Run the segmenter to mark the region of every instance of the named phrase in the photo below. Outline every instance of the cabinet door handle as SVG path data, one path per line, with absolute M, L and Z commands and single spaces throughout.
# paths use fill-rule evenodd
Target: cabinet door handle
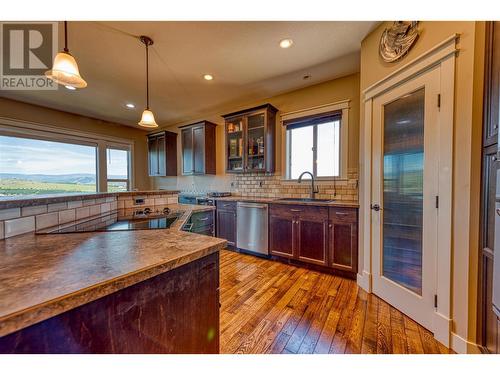
M 290 211 L 295 212 L 302 212 L 302 210 L 298 209 L 290 209 Z
M 331 228 L 334 226 L 331 224 L 329 224 L 328 227 Z
M 335 214 L 339 216 L 345 216 L 349 214 L 345 212 L 337 212 L 336 210 Z
M 200 218 L 200 221 L 206 221 L 210 218 L 208 217 L 203 217 L 205 218 Z

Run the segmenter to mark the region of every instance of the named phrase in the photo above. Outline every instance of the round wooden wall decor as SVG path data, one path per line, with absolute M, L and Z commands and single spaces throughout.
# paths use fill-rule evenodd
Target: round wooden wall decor
M 412 48 L 419 36 L 418 27 L 418 21 L 395 21 L 391 27 L 385 29 L 380 39 L 379 52 L 383 60 L 387 62 L 394 62 L 400 59 Z

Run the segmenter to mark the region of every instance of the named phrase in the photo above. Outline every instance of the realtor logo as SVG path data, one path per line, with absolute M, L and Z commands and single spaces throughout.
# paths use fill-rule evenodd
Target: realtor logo
M 58 85 L 45 76 L 45 72 L 51 69 L 53 57 L 57 54 L 58 29 L 57 22 L 2 22 L 0 25 L 0 51 L 1 55 L 0 62 L 0 90 L 56 90 Z

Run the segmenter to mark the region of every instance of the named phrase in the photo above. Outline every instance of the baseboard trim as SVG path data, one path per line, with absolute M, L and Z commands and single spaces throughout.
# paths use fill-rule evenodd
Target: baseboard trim
M 434 338 L 444 345 L 449 348 L 450 346 L 450 334 L 451 330 L 452 320 L 443 315 L 436 311 L 433 316 L 433 330 Z
M 371 278 L 371 273 L 368 272 L 363 270 L 361 274 L 359 273 L 358 273 L 356 278 L 357 282 L 358 285 L 364 290 L 369 293 L 373 292 L 372 291 Z
M 451 333 L 451 349 L 460 354 L 481 354 L 482 352 L 479 346 L 476 344 L 467 340 L 455 333 Z

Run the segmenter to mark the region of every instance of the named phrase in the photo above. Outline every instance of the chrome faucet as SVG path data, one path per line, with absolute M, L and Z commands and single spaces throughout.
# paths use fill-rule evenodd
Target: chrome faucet
M 302 182 L 302 178 L 304 174 L 309 174 L 311 177 L 311 190 L 310 197 L 311 199 L 315 199 L 315 194 L 319 192 L 318 188 L 316 187 L 315 186 L 314 177 L 312 173 L 307 171 L 305 171 L 300 175 L 298 179 L 298 183 L 300 183 Z

